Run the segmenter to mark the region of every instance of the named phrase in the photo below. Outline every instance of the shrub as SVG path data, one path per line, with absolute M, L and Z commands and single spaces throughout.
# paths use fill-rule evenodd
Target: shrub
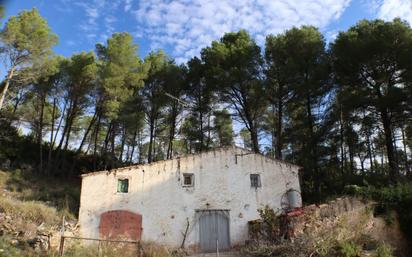
M 381 244 L 376 250 L 374 257 L 393 257 L 393 250 L 391 246 L 387 244 Z
M 13 241 L 10 237 L 6 236 L 1 236 L 0 239 L 0 257 L 40 257 L 36 253 L 29 248 L 20 245 L 15 241 Z
M 361 256 L 362 252 L 362 248 L 358 245 L 355 243 L 351 241 L 344 241 L 339 243 L 338 242 L 337 256 L 342 257 L 357 257 Z
M 399 184 L 395 186 L 383 187 L 384 188 L 367 187 L 357 188 L 353 194 L 369 199 L 372 199 L 379 202 L 378 208 L 381 208 L 380 212 L 385 213 L 390 213 L 391 208 L 392 209 L 396 210 L 399 216 L 399 221 L 402 229 L 408 240 L 412 241 L 412 183 L 406 183 L 404 184 Z M 386 221 L 390 221 L 390 217 L 388 216 Z

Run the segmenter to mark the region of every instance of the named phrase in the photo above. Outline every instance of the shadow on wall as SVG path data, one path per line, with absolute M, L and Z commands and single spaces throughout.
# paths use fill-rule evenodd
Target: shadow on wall
M 202 169 L 209 170 L 211 166 L 201 167 L 210 163 L 201 163 L 203 156 L 188 156 L 183 163 L 177 159 L 150 164 L 152 177 L 166 173 L 156 182 L 147 181 L 148 171 L 141 170 L 147 165 L 135 166 L 131 171 L 127 168 L 96 176 L 109 176 L 108 183 L 117 183 L 117 179 L 133 175 L 128 193 L 116 193 L 116 187 L 102 188 L 98 190 L 115 190 L 111 192 L 104 192 L 98 200 L 102 200 L 100 206 L 88 212 L 87 222 L 83 219 L 82 223 L 90 224 L 91 233 L 95 238 L 99 236 L 99 226 L 102 213 L 110 211 L 127 211 L 140 215 L 142 225 L 141 230 L 142 238 L 145 239 L 145 232 L 150 231 L 151 239 L 160 242 L 179 242 L 183 245 L 188 244 L 190 248 L 197 248 L 199 240 L 198 216 L 195 209 L 228 209 L 228 199 L 234 204 L 241 206 L 245 205 L 244 199 L 238 199 L 233 190 L 245 191 L 243 186 L 234 189 L 233 182 L 222 176 L 210 189 L 209 193 L 218 187 L 219 191 L 211 197 L 206 194 L 201 196 L 193 194 L 198 185 L 194 184 L 194 189 L 182 187 L 182 173 L 195 170 L 204 177 L 202 179 L 207 180 L 208 173 L 202 173 Z M 224 172 L 231 165 L 250 167 L 254 165 L 257 169 L 266 162 L 277 162 L 269 159 L 259 160 L 266 157 L 252 155 L 241 157 L 237 156 L 235 161 L 236 150 L 225 156 L 218 151 L 202 154 L 206 157 L 221 158 L 215 162 L 220 164 L 219 171 Z M 113 214 L 108 224 L 115 226 L 112 232 L 104 223 L 100 228 L 104 235 L 110 235 L 133 229 L 137 229 L 121 223 L 128 217 L 119 217 Z M 230 212 L 231 219 L 244 219 L 245 236 L 247 237 L 247 222 L 249 218 Z M 236 181 L 237 185 L 242 183 L 250 190 L 249 175 L 243 180 Z M 279 190 L 280 195 L 273 198 L 280 198 L 285 191 L 283 186 Z M 162 197 L 162 192 L 168 193 L 166 197 Z M 142 176 L 130 174 L 138 172 Z M 218 197 L 219 194 L 228 197 Z M 86 206 L 82 211 L 88 211 Z M 288 184 L 285 180 L 285 189 Z M 278 163 L 274 165 L 286 165 Z M 217 175 L 211 172 L 211 176 Z M 251 207 L 255 209 L 254 203 Z M 250 160 L 255 157 L 255 161 Z M 159 196 L 154 199 L 154 195 Z

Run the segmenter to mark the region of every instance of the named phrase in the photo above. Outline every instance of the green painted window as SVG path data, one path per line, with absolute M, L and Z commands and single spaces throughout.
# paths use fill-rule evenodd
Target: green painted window
M 129 181 L 128 179 L 118 179 L 117 190 L 117 192 L 122 193 L 128 193 Z

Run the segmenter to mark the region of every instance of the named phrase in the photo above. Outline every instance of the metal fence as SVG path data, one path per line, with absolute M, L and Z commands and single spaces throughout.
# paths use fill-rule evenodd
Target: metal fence
M 139 257 L 143 256 L 143 253 L 141 245 L 139 241 L 118 240 L 100 239 L 69 236 L 62 235 L 60 240 L 59 251 L 59 257 L 70 256 L 70 252 L 75 251 L 79 251 L 79 249 L 83 249 L 83 251 L 87 251 L 87 256 L 91 256 L 100 257 L 109 255 L 127 257 Z

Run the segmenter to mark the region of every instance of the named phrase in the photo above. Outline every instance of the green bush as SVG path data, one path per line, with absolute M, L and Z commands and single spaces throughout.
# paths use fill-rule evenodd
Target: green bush
M 369 199 L 372 199 L 378 202 L 378 206 L 377 207 L 381 209 L 380 212 L 384 214 L 386 213 L 390 213 L 390 210 L 396 210 L 399 216 L 399 220 L 402 230 L 409 241 L 412 241 L 412 183 L 408 182 L 410 183 L 399 184 L 395 186 L 383 187 L 378 188 L 370 186 L 366 187 L 357 188 L 353 191 L 349 190 L 346 192 Z M 391 220 L 388 215 L 387 222 Z M 353 187 L 350 189 L 354 189 Z
M 20 249 L 19 249 L 14 245 L 11 244 L 6 238 L 2 237 L 0 237 L 0 257 L 11 257 L 9 256 L 18 257 L 23 257 L 23 254 Z
M 0 236 L 0 257 L 38 257 L 39 255 L 37 254 L 29 248 L 20 245 L 15 241 L 13 241 L 10 237 L 6 236 Z
M 342 257 L 357 257 L 361 256 L 362 252 L 362 248 L 358 245 L 355 243 L 351 241 L 343 241 L 338 244 L 337 255 L 337 256 Z
M 374 257 L 393 257 L 393 250 L 391 246 L 387 244 L 381 244 L 376 250 Z

